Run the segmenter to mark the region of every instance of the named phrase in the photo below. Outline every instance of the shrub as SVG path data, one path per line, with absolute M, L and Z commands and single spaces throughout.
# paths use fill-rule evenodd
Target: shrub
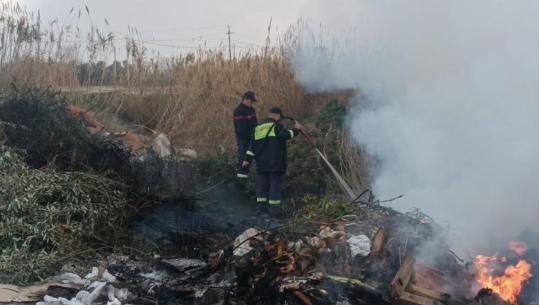
M 6 278 L 10 282 L 21 283 L 37 280 L 59 262 L 63 256 L 97 243 L 114 244 L 124 233 L 126 214 L 123 209 L 126 205 L 126 198 L 123 185 L 104 177 L 80 172 L 60 173 L 30 168 L 21 158 L 21 154 L 10 149 L 0 148 L 0 249 L 0 277 Z

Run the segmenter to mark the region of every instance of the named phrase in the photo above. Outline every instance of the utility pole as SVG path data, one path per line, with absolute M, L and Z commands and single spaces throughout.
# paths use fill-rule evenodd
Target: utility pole
M 113 83 L 114 87 L 118 86 L 117 85 L 117 63 L 116 50 L 116 46 L 114 46 L 114 53 L 113 70 L 113 78 L 114 76 Z
M 231 36 L 233 33 L 230 29 L 230 25 L 227 25 L 228 29 L 228 30 L 225 34 L 229 35 L 228 36 L 228 41 L 229 57 L 230 62 L 232 59 L 232 51 L 231 40 Z
M 129 61 L 130 49 L 129 44 L 126 49 L 127 50 L 126 61 L 126 71 L 127 85 L 129 88 L 130 82 L 130 72 Z

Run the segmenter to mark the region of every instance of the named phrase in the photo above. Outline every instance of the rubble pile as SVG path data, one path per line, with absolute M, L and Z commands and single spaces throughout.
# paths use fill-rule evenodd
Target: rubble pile
M 367 215 L 360 217 L 353 215 L 345 216 L 338 222 L 321 225 L 314 234 L 293 239 L 283 237 L 286 233 L 280 230 L 274 232 L 264 231 L 252 236 L 249 245 L 253 248 L 239 259 L 235 265 L 236 282 L 233 290 L 235 301 L 230 304 L 389 304 L 397 303 L 436 304 L 443 299 L 444 304 L 468 304 L 462 301 L 468 297 L 469 288 L 456 289 L 451 285 L 430 286 L 428 296 L 407 291 L 413 273 L 415 286 L 425 282 L 430 283 L 430 277 L 424 275 L 422 280 L 416 272 L 421 266 L 428 271 L 443 267 L 447 273 L 449 283 L 462 283 L 460 276 L 466 277 L 463 285 L 469 285 L 471 280 L 464 266 L 448 251 L 437 249 L 439 255 L 448 254 L 444 261 L 448 266 L 435 265 L 431 267 L 415 262 L 414 257 L 422 255 L 423 246 L 437 239 L 434 225 L 382 208 L 366 207 Z M 399 277 L 406 272 L 400 270 L 409 266 L 414 270 L 407 273 L 407 283 L 400 284 Z M 406 299 L 409 294 L 417 298 L 415 302 Z
M 106 268 L 117 278 L 116 287 L 128 288 L 130 301 L 118 301 L 133 304 L 261 304 L 271 305 L 284 304 L 298 305 L 325 304 L 416 304 L 420 305 L 465 304 L 478 304 L 482 298 L 492 296 L 488 294 L 474 296 L 471 291 L 473 275 L 467 268 L 439 239 L 434 224 L 378 206 L 364 207 L 364 216 L 348 215 L 333 223 L 321 224 L 310 233 L 299 236 L 288 229 L 288 223 L 271 229 L 251 228 L 240 234 L 228 248 L 217 250 L 201 258 L 155 258 L 153 263 L 134 261 L 127 257 L 109 259 Z M 102 294 L 101 304 L 115 301 Z M 91 291 L 92 287 L 88 286 L 78 291 Z M 424 251 L 432 251 L 428 256 Z

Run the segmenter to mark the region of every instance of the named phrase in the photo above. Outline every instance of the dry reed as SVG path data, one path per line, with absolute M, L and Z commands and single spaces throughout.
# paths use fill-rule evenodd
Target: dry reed
M 121 38 L 92 26 L 90 33 L 83 35 L 76 25 L 67 25 L 57 20 L 45 23 L 39 15 L 25 9 L 19 5 L 0 0 L 0 89 L 15 83 L 35 87 L 51 87 L 60 89 L 67 94 L 72 102 L 101 112 L 105 122 L 113 129 L 118 122 L 117 115 L 123 118 L 119 125 L 144 126 L 144 130 L 150 130 L 167 133 L 177 146 L 193 148 L 205 157 L 220 152 L 233 152 L 235 145 L 232 128 L 232 112 L 244 90 L 254 90 L 258 95 L 261 102 L 256 105 L 260 119 L 264 118 L 267 111 L 271 106 L 281 106 L 287 114 L 297 117 L 319 111 L 328 100 L 328 95 L 309 95 L 296 79 L 288 59 L 298 42 L 293 29 L 272 48 L 269 42 L 265 47 L 246 51 L 229 60 L 224 49 L 211 50 L 201 47 L 195 51 L 168 58 L 151 57 L 139 32 L 130 26 L 128 36 Z M 344 165 L 343 170 L 358 188 L 366 184 L 364 170 L 359 171 L 357 167 L 366 168 L 363 160 L 343 134 L 339 150 Z M 86 8 L 77 10 L 73 9 L 69 14 L 77 21 L 90 16 L 90 9 Z M 127 52 L 127 58 L 121 61 L 112 62 L 114 51 L 122 49 Z M 346 99 L 351 92 L 336 92 Z M 300 22 L 296 27 L 302 30 L 306 26 Z

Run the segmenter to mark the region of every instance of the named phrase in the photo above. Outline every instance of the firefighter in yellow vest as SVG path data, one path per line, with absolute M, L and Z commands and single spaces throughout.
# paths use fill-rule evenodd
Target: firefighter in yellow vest
M 242 165 L 247 166 L 254 160 L 256 161 L 256 184 L 257 208 L 258 212 L 263 212 L 267 209 L 267 205 L 277 208 L 271 210 L 280 210 L 280 206 L 282 198 L 281 191 L 282 180 L 287 170 L 287 141 L 297 136 L 303 127 L 299 122 L 295 122 L 293 129 L 288 129 L 280 122 L 283 118 L 283 113 L 280 108 L 274 107 L 270 110 L 267 120 L 256 126 L 245 161 Z

